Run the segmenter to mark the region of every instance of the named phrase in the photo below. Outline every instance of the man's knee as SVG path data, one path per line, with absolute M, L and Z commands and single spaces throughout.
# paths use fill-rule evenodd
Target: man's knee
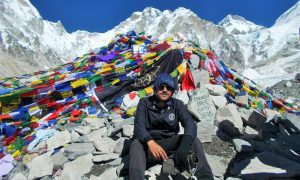
M 133 150 L 143 150 L 143 144 L 137 139 L 135 139 L 130 145 L 130 151 Z

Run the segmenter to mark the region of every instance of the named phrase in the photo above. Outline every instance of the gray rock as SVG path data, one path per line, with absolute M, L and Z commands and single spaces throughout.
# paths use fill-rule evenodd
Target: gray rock
M 101 128 L 104 127 L 105 127 L 105 123 L 104 123 L 106 119 L 102 118 L 86 118 L 82 121 L 86 121 L 84 122 L 88 123 L 86 124 L 90 126 L 92 130 L 96 130 Z
M 211 168 L 214 176 L 219 177 L 223 177 L 226 172 L 226 170 L 230 161 L 230 159 L 227 159 L 223 157 L 219 156 L 212 155 L 206 154 L 206 157 Z
M 285 86 L 289 88 L 292 87 L 292 83 L 289 81 L 287 81 L 285 85 Z
M 233 104 L 229 104 L 221 108 L 220 107 L 217 111 L 217 115 L 216 118 L 218 122 L 219 126 L 220 130 L 221 129 L 228 134 L 233 135 L 240 135 L 243 129 L 243 123 L 240 115 L 235 105 Z
M 93 166 L 93 160 L 92 162 L 93 157 L 91 153 L 90 153 L 83 156 L 81 156 L 76 159 L 75 160 L 64 164 L 64 166 L 62 174 L 60 177 L 60 179 L 76 179 L 80 178 L 81 180 L 81 176 L 90 172 Z
M 68 159 L 72 160 L 77 158 L 77 157 L 91 153 L 94 151 L 95 151 L 95 146 L 94 148 L 93 143 L 72 143 L 74 144 L 70 144 L 67 148 L 66 146 L 64 153 L 67 155 Z
M 66 144 L 70 143 L 71 141 L 71 135 L 69 131 L 65 130 L 66 131 L 57 132 L 50 138 L 46 140 L 47 148 L 48 146 L 48 151 L 52 150 L 58 147 L 63 146 Z
M 285 178 L 292 177 L 296 175 L 299 175 L 300 164 L 290 160 L 278 155 L 274 154 L 270 152 L 264 152 L 257 154 L 254 158 L 246 159 L 242 161 L 235 164 L 231 170 L 231 174 L 235 176 L 238 175 L 243 179 L 260 179 L 281 178 Z
M 113 137 L 118 134 L 118 133 L 122 131 L 122 123 L 118 123 L 120 124 L 117 124 L 113 127 L 108 128 L 107 132 L 107 136 L 109 137 Z
M 112 153 L 108 153 L 110 154 L 97 155 L 93 156 L 93 162 L 105 162 L 113 160 L 118 158 L 119 156 L 118 154 Z
M 107 128 L 106 127 L 102 127 L 104 128 L 101 128 L 97 130 L 93 131 L 89 134 L 87 136 L 87 141 L 90 142 L 94 142 L 100 138 L 105 137 L 106 137 L 107 132 Z
M 122 127 L 122 132 L 123 136 L 128 137 L 132 137 L 133 135 L 134 125 L 123 124 Z
M 78 142 L 80 138 L 80 134 L 78 133 L 74 130 L 72 130 L 71 133 L 71 142 Z
M 197 136 L 200 140 L 203 143 L 208 142 L 212 142 L 212 138 L 211 137 L 214 133 L 216 127 L 210 124 L 203 122 L 198 122 L 197 125 Z
M 74 130 L 81 135 L 86 135 L 90 133 L 91 131 L 91 127 L 87 126 L 80 126 L 74 129 Z
M 203 85 L 208 84 L 209 84 L 209 75 L 208 71 L 204 70 L 201 70 L 197 69 L 193 71 L 192 70 L 193 81 L 194 79 L 195 86 L 199 88 L 200 87 Z
M 187 91 L 183 90 L 184 91 L 179 91 L 174 95 L 172 96 L 175 98 L 181 100 L 186 106 L 188 104 L 189 100 L 188 94 Z
M 71 131 L 78 127 L 82 125 L 80 123 L 76 123 L 70 122 L 72 123 L 68 123 L 64 125 L 64 128 L 68 130 L 69 132 L 73 132 Z
M 119 154 L 120 156 L 124 156 L 123 155 L 128 153 L 129 152 L 129 148 L 131 143 L 131 140 L 130 139 L 121 137 L 122 138 L 119 138 L 116 142 L 116 144 L 113 152 Z
M 59 151 L 60 152 L 58 152 L 51 156 L 52 161 L 54 166 L 54 169 L 57 169 L 62 168 L 64 163 L 68 162 L 68 160 L 64 155 L 63 153 Z
M 252 145 L 248 142 L 244 140 L 240 139 L 233 139 L 234 146 L 236 151 L 239 152 L 249 152 L 253 151 L 253 149 Z
M 210 95 L 219 96 L 224 96 L 227 92 L 227 90 L 221 85 L 206 84 L 204 85 L 208 90 Z
M 14 175 L 11 179 L 12 180 L 27 180 L 27 177 L 25 176 L 21 173 L 18 173 Z
M 214 103 L 217 108 L 219 108 L 224 107 L 227 103 L 227 101 L 225 97 L 223 96 L 210 96 Z
M 110 138 L 98 138 L 95 142 L 94 140 L 94 145 L 98 151 L 109 153 L 112 153 L 114 150 L 116 143 L 115 141 Z
M 27 164 L 29 169 L 29 173 L 28 178 L 31 179 L 40 178 L 44 176 L 51 175 L 52 175 L 53 169 L 53 163 L 50 157 L 46 154 L 39 156 L 35 158 L 30 162 Z
M 205 122 L 212 125 L 214 124 L 214 122 L 216 111 L 215 104 L 214 106 L 213 102 L 209 96 L 207 89 L 205 87 L 201 87 L 192 91 L 190 91 L 191 98 L 187 108 L 190 112 L 202 122 Z
M 245 124 L 247 124 L 247 120 L 248 122 L 250 116 L 253 112 L 255 110 L 251 109 L 248 110 L 244 108 L 238 108 L 239 113 L 242 118 L 243 122 L 245 122 Z

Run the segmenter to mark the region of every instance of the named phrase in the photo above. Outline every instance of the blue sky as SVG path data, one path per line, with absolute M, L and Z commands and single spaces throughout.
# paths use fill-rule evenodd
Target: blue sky
M 207 20 L 217 23 L 221 20 L 228 14 L 233 14 L 241 16 L 259 25 L 270 27 L 279 16 L 295 4 L 299 0 L 122 0 L 52 0 L 30 0 L 31 2 L 37 9 L 44 19 L 54 22 L 61 21 L 68 32 L 72 32 L 78 30 L 85 30 L 91 32 L 105 32 L 111 29 L 130 16 L 134 11 L 143 11 L 143 9 L 150 6 L 162 10 L 168 9 L 172 11 L 179 7 L 184 7 L 190 9 L 201 18 Z

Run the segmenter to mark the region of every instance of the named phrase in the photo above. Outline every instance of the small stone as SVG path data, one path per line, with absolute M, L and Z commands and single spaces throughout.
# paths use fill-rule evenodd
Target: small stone
M 289 81 L 287 81 L 285 86 L 288 87 L 292 87 L 292 83 Z

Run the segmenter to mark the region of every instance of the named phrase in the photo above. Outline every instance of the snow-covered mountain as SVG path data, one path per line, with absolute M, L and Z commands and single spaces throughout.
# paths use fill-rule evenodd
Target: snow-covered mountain
M 217 24 L 225 28 L 228 33 L 236 35 L 241 34 L 246 34 L 263 29 L 265 27 L 257 25 L 249 21 L 240 16 L 234 15 L 227 15 L 222 21 Z
M 132 30 L 139 32 L 143 31 L 151 35 L 155 38 L 163 39 L 170 36 L 173 36 L 179 39 L 191 40 L 200 44 L 201 47 L 213 49 L 220 58 L 224 60 L 232 67 L 241 71 L 247 68 L 253 68 L 261 74 L 273 74 L 287 76 L 299 70 L 299 47 L 300 49 L 298 31 L 300 19 L 300 1 L 281 16 L 271 28 L 267 28 L 257 25 L 238 16 L 233 15 L 229 15 L 222 20 L 217 25 L 209 21 L 199 18 L 196 14 L 189 10 L 184 8 L 179 8 L 173 11 L 166 10 L 162 11 L 149 7 L 140 12 L 135 12 L 131 16 L 114 28 L 104 33 L 91 33 L 83 31 L 79 31 L 68 34 L 60 22 L 55 23 L 43 20 L 35 8 L 30 4 L 29 0 L 2 0 L 0 3 L 0 9 L 2 13 L 0 15 L 0 59 L 1 67 L 0 75 L 5 76 L 35 71 L 40 69 L 52 67 L 70 60 L 87 52 L 91 49 L 105 45 L 117 33 L 123 33 Z

